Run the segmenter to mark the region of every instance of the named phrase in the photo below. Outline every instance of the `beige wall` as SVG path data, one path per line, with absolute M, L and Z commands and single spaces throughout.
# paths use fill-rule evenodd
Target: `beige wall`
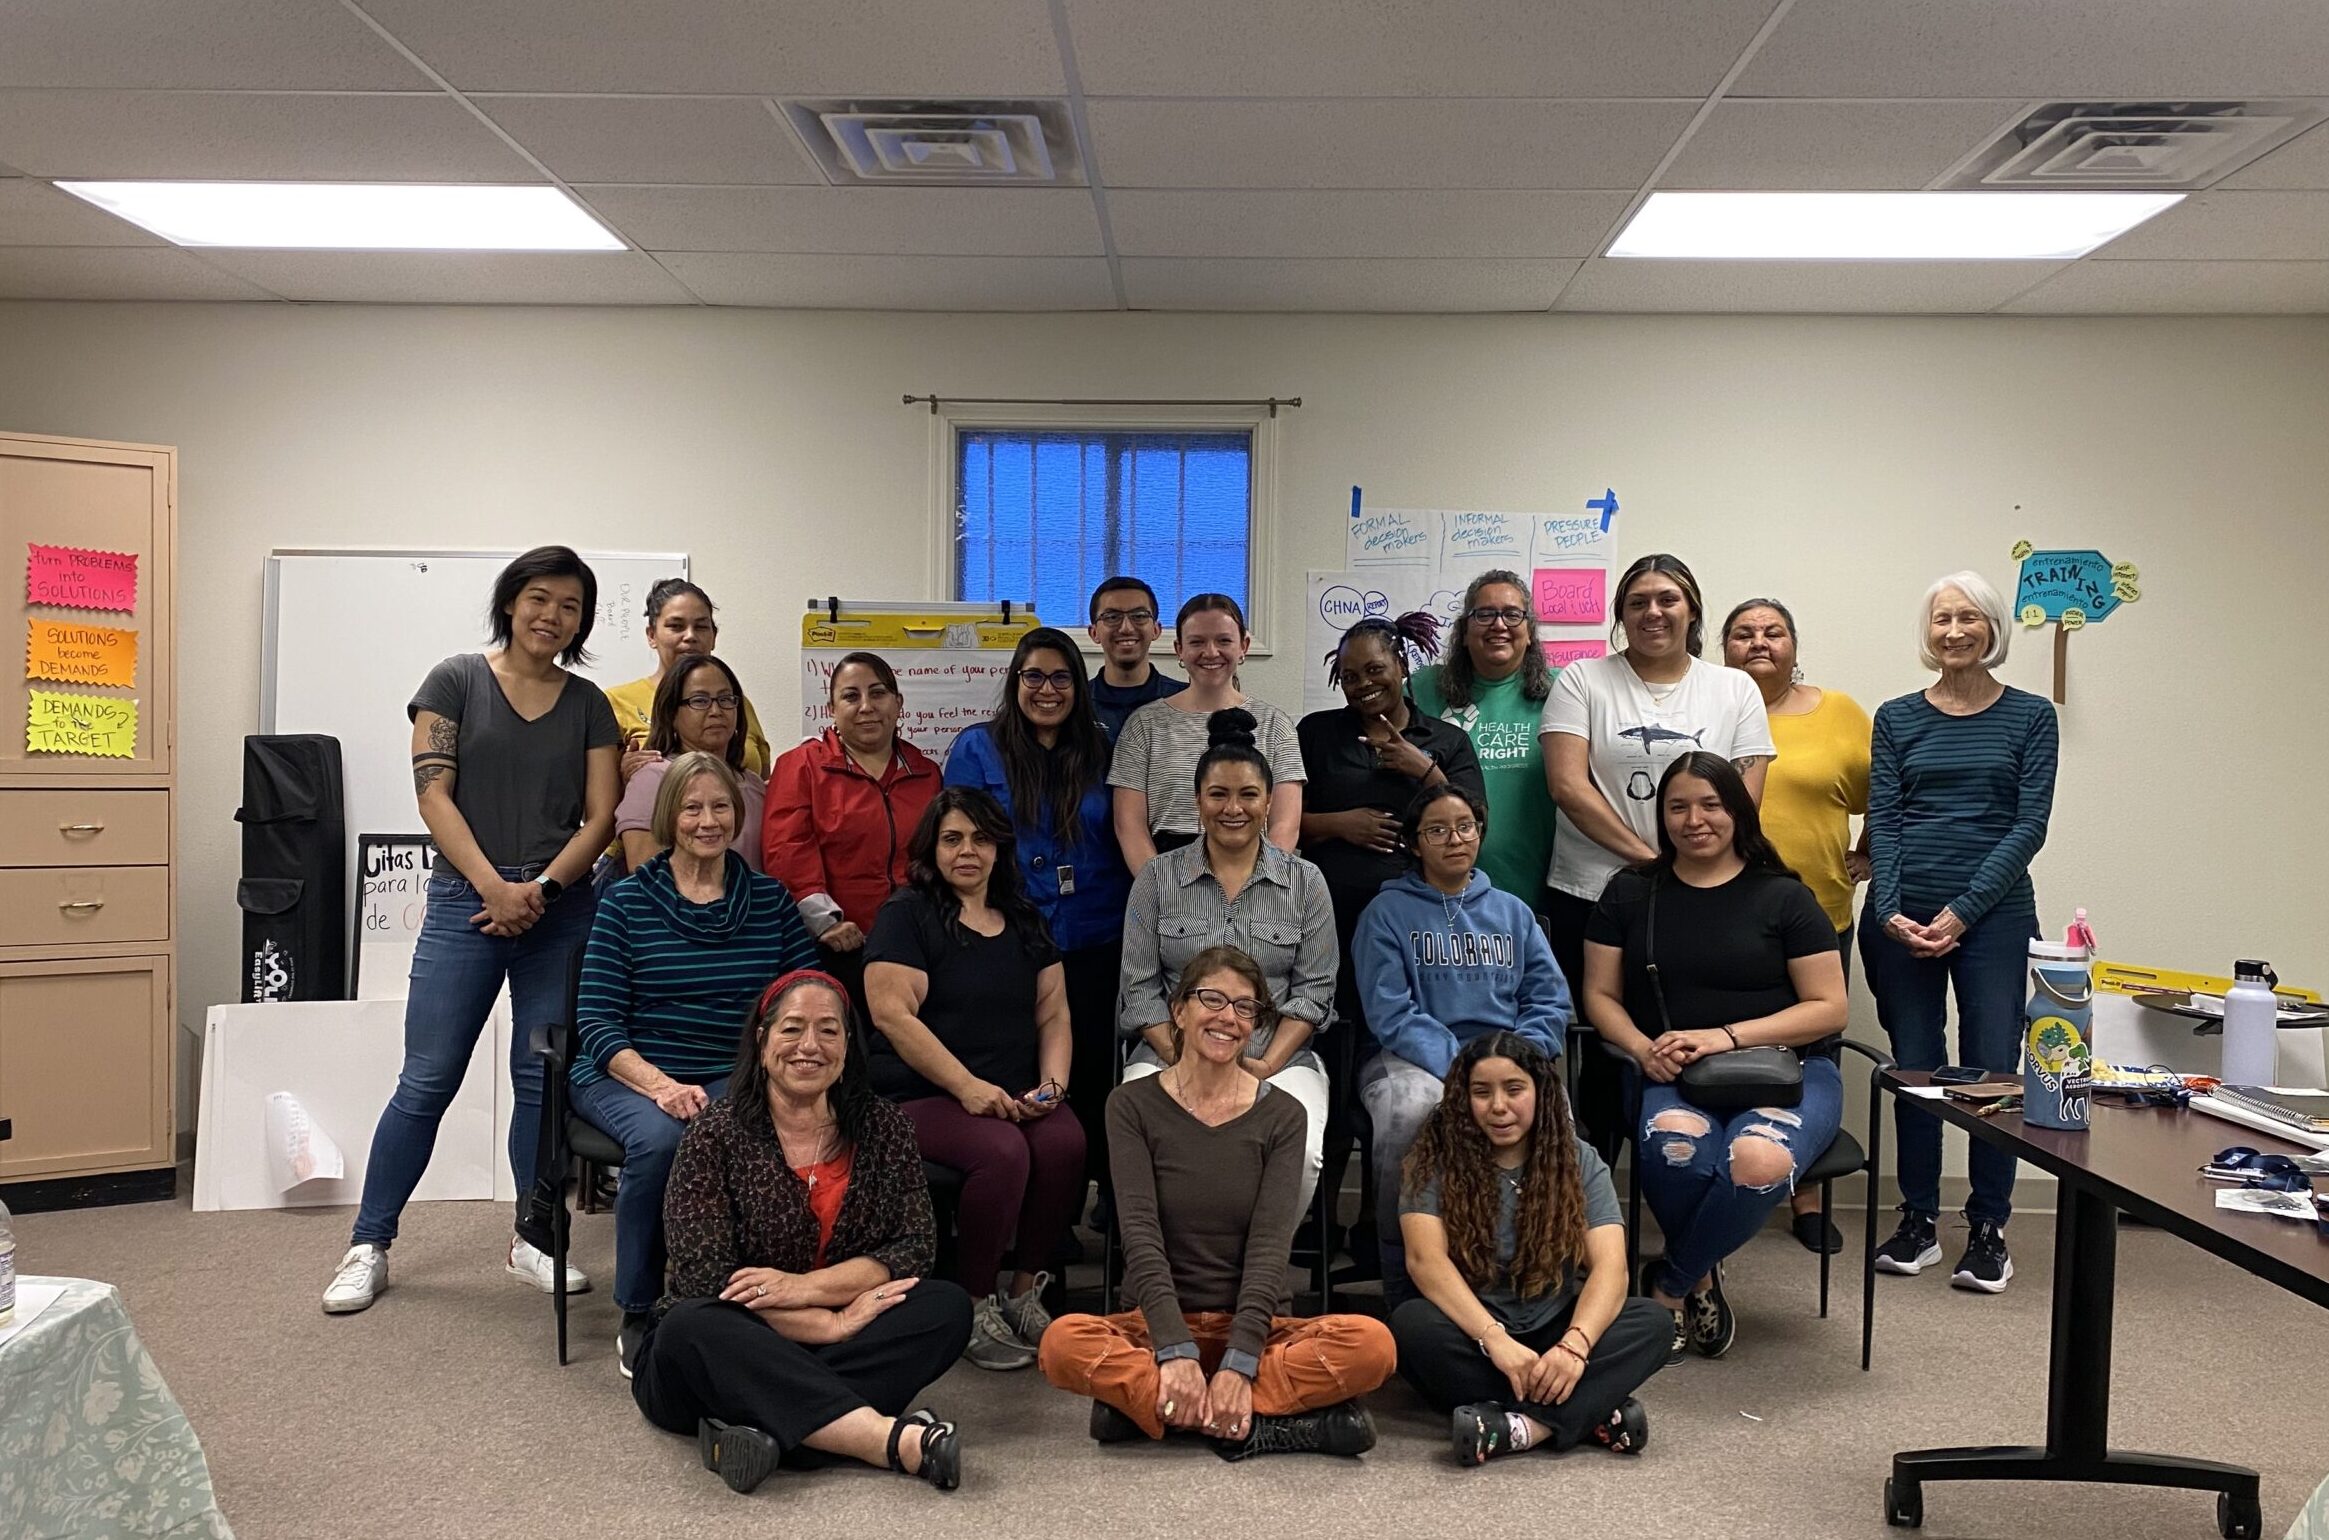
M 2088 906 L 2108 955 L 2206 970 L 2264 954 L 2293 982 L 2329 985 L 2329 905 L 2318 787 L 2329 748 L 2329 682 L 2306 638 L 2329 559 L 2329 320 L 1516 317 L 963 317 L 713 311 L 0 304 L 0 427 L 179 445 L 182 451 L 182 1020 L 233 994 L 240 735 L 256 729 L 262 559 L 275 545 L 523 545 L 550 539 L 609 549 L 687 548 L 724 612 L 723 642 L 779 736 L 795 718 L 798 604 L 806 593 L 933 597 L 929 415 L 899 406 L 905 391 L 1005 396 L 1303 396 L 1283 427 L 1274 591 L 1280 648 L 1248 673 L 1258 694 L 1297 702 L 1302 571 L 1338 563 L 1350 484 L 1378 505 L 1560 509 L 1613 485 L 1624 502 L 1622 556 L 1668 548 L 1688 558 L 1717 609 L 1750 592 L 1777 593 L 1798 611 L 1809 677 L 1874 703 L 1919 685 L 1912 611 L 1931 577 L 1968 564 L 2009 585 L 2013 541 L 2093 546 L 2143 569 L 2143 601 L 2075 641 L 2056 823 L 2036 873 L 2047 928 Z M 2006 677 L 2045 690 L 2046 634 L 2021 638 Z

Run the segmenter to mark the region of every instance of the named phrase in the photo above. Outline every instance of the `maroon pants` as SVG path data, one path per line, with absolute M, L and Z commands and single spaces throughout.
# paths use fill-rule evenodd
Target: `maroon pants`
M 919 1150 L 926 1160 L 963 1172 L 964 1184 L 957 1215 L 958 1282 L 977 1300 L 995 1291 L 1004 1253 L 1015 1250 L 1018 1268 L 1033 1272 L 1050 1266 L 1078 1209 L 1084 1187 L 1085 1134 L 1071 1107 L 1025 1123 L 969 1114 L 953 1098 L 940 1096 L 905 1101 L 900 1108 L 916 1125 Z

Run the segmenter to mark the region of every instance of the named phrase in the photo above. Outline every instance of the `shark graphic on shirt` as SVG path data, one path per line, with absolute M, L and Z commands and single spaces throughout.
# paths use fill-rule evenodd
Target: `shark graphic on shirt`
M 1685 743 L 1702 748 L 1703 729 L 1697 732 L 1685 733 L 1653 724 L 1644 724 L 1620 730 L 1616 737 L 1636 740 L 1645 752 L 1651 751 L 1661 742 Z

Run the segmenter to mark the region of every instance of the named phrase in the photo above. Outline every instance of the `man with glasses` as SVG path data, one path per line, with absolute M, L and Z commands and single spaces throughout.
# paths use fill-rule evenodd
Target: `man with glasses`
M 1187 689 L 1187 681 L 1161 674 L 1150 661 L 1150 650 L 1161 634 L 1159 603 L 1151 586 L 1135 576 L 1112 576 L 1101 583 L 1090 599 L 1088 635 L 1102 650 L 1102 668 L 1092 681 L 1093 706 L 1112 745 L 1128 718 L 1140 706 Z

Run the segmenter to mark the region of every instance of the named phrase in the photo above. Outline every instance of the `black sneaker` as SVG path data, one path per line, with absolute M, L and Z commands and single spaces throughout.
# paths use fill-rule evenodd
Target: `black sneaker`
M 1813 1210 L 1794 1215 L 1791 1227 L 1793 1235 L 1804 1248 L 1815 1253 L 1840 1254 L 1844 1245 L 1843 1233 L 1823 1211 Z
M 1936 1230 L 1937 1216 L 1904 1209 L 1902 1220 L 1891 1237 L 1878 1247 L 1873 1264 L 1877 1270 L 1912 1277 L 1941 1259 Z
M 1703 1291 L 1694 1291 L 1686 1298 L 1683 1314 L 1687 1328 L 1688 1344 L 1692 1350 L 1709 1359 L 1721 1358 L 1736 1341 L 1736 1318 L 1723 1291 L 1720 1264 L 1711 1273 L 1711 1286 Z
M 634 1314 L 626 1312 L 618 1332 L 617 1342 L 619 1371 L 625 1379 L 633 1379 L 637 1352 L 644 1338 L 649 1316 L 643 1313 Z
M 1970 1230 L 1967 1245 L 1954 1270 L 1951 1281 L 1954 1287 L 1992 1294 L 2002 1293 L 2014 1273 L 2000 1224 L 1987 1220 L 1969 1220 Z
M 699 1451 L 704 1468 L 717 1473 L 737 1493 L 751 1493 L 778 1465 L 779 1449 L 775 1439 L 762 1429 L 743 1424 L 731 1424 L 708 1418 L 699 1421 L 698 1435 Z
M 1089 1423 L 1089 1436 L 1099 1443 L 1117 1443 L 1146 1438 L 1146 1432 L 1129 1415 L 1104 1402 L 1096 1400 L 1092 1404 Z
M 1374 1446 L 1377 1437 L 1370 1415 L 1354 1399 L 1309 1412 L 1279 1416 L 1253 1415 L 1251 1431 L 1243 1441 L 1213 1440 L 1214 1451 L 1224 1460 L 1235 1461 L 1262 1454 L 1285 1453 L 1321 1453 L 1346 1456 L 1359 1456 Z
M 1639 1454 L 1646 1446 L 1650 1428 L 1645 1410 L 1635 1398 L 1628 1397 L 1605 1419 L 1588 1430 L 1587 1437 L 1593 1442 L 1620 1454 Z
M 1664 1362 L 1666 1367 L 1673 1367 L 1683 1362 L 1689 1354 L 1691 1339 L 1686 1308 L 1672 1311 L 1672 1337 L 1668 1354 Z

